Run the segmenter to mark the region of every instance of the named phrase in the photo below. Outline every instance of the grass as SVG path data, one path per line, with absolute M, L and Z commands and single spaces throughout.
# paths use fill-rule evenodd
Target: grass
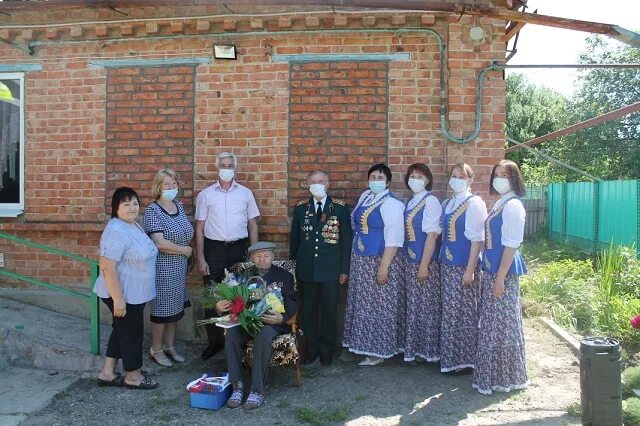
M 581 403 L 577 402 L 575 402 L 567 406 L 566 410 L 569 415 L 575 417 L 581 417 L 582 413 L 582 408 Z
M 343 422 L 348 418 L 349 411 L 346 407 L 339 407 L 331 409 L 315 409 L 307 407 L 298 407 L 295 411 L 295 417 L 300 422 L 318 426 L 322 426 L 330 424 Z
M 523 299 L 522 305 L 525 316 L 549 316 L 556 322 L 577 334 L 590 335 L 603 335 L 619 339 L 625 344 L 625 348 L 633 352 L 640 343 L 640 331 L 633 329 L 628 322 L 634 316 L 640 314 L 640 264 L 634 248 L 611 246 L 601 252 L 594 258 L 569 246 L 542 239 L 538 239 L 524 245 L 525 260 L 534 265 L 529 274 L 521 278 L 521 284 Z

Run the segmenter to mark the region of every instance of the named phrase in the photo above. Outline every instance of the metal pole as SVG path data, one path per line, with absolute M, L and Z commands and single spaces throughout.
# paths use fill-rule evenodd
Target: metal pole
M 91 354 L 100 355 L 100 299 L 93 291 L 97 279 L 99 274 L 99 269 L 98 265 L 90 265 L 90 279 L 91 283 L 89 295 L 91 326 Z

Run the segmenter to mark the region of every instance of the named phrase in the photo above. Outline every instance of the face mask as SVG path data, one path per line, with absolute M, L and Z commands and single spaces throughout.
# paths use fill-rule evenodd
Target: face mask
M 386 189 L 386 182 L 384 181 L 369 181 L 369 189 L 376 195 L 382 192 Z
M 311 184 L 310 187 L 310 191 L 313 196 L 318 199 L 323 199 L 326 194 L 326 189 L 325 185 L 321 184 Z
M 165 200 L 171 201 L 177 196 L 178 192 L 178 188 L 174 188 L 176 189 L 163 190 L 162 193 L 162 198 L 167 199 Z
M 453 177 L 451 177 L 449 181 L 449 186 L 453 189 L 455 193 L 459 193 L 466 190 L 468 186 L 467 180 Z
M 233 169 L 221 169 L 218 171 L 218 175 L 221 180 L 225 182 L 229 182 L 233 179 L 235 174 L 235 170 Z
M 426 185 L 425 181 L 421 179 L 409 178 L 408 183 L 408 185 L 413 192 L 415 193 L 419 193 L 425 190 Z
M 511 189 L 509 179 L 496 177 L 493 181 L 492 185 L 495 190 L 501 195 L 506 193 Z

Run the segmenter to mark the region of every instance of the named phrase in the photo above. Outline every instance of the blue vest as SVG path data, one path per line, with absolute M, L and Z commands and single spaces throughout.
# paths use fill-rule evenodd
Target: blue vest
M 388 196 L 393 196 L 389 192 L 369 206 L 358 205 L 353 213 L 355 225 L 354 231 L 353 248 L 356 253 L 361 256 L 375 256 L 382 255 L 385 249 L 384 232 L 384 222 L 381 213 L 380 208 L 383 202 Z
M 464 234 L 465 230 L 466 214 L 469 204 L 469 199 L 474 195 L 470 195 L 455 209 L 451 212 L 447 214 L 443 212 L 441 219 L 441 227 L 443 231 L 442 238 L 442 244 L 440 250 L 438 259 L 442 264 L 466 266 L 470 255 L 471 243 Z M 446 202 L 452 202 L 453 199 Z
M 485 246 L 482 258 L 482 270 L 493 273 L 497 273 L 500 265 L 505 246 L 501 244 L 501 236 L 503 220 L 502 214 L 503 210 L 507 203 L 511 202 L 510 198 L 498 209 L 489 215 L 485 223 Z M 512 263 L 508 271 L 507 275 L 523 275 L 527 273 L 527 269 L 519 250 L 516 250 Z
M 421 200 L 410 210 L 405 209 L 404 213 L 405 227 L 405 242 L 404 249 L 407 255 L 407 258 L 410 263 L 419 263 L 422 258 L 425 242 L 428 234 L 422 231 L 422 222 L 423 214 L 427 198 L 435 196 L 431 192 L 427 192 Z M 432 256 L 432 260 L 436 260 L 438 252 L 437 246 Z

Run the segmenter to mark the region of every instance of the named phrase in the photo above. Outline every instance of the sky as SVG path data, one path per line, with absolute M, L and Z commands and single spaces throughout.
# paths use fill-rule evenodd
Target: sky
M 560 64 L 577 63 L 579 54 L 586 46 L 584 40 L 591 34 L 583 32 L 526 24 L 520 33 L 517 47 L 518 53 L 509 61 L 508 65 L 521 64 Z M 540 14 L 613 24 L 617 25 L 629 30 L 640 32 L 640 0 L 529 0 L 527 12 L 533 12 L 536 8 Z M 521 69 L 519 70 L 507 70 L 508 74 L 514 72 L 525 74 L 532 82 L 552 88 L 568 96 L 573 92 L 576 70 L 542 69 Z

